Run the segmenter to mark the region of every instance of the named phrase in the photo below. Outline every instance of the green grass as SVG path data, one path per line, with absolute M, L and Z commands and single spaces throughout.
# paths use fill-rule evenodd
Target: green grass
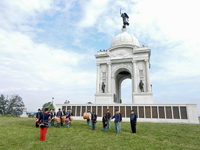
M 26 118 L 6 117 L 0 116 L 0 149 L 3 150 L 11 149 L 9 150 L 35 149 L 40 150 L 71 149 L 75 149 L 80 150 L 85 149 L 89 150 L 104 149 L 121 149 L 125 150 L 142 149 L 194 149 L 200 149 L 200 125 L 190 124 L 178 124 L 156 123 L 137 123 L 137 134 L 134 135 L 130 133 L 131 129 L 128 122 L 122 122 L 122 131 L 116 136 L 114 128 L 114 124 L 115 123 L 111 122 L 111 129 L 105 132 L 103 131 L 101 121 L 97 122 L 95 131 L 92 131 L 91 127 L 86 126 L 86 121 L 73 121 L 71 128 L 64 128 L 64 126 L 60 128 L 52 127 L 48 130 L 46 135 L 46 139 L 43 143 L 39 140 L 40 136 L 40 129 L 35 127 L 35 118 Z

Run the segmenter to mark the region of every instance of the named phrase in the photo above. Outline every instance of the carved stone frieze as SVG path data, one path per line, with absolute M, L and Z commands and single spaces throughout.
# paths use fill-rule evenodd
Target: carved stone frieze
M 120 50 L 115 50 L 110 52 L 110 55 L 111 59 L 117 59 L 128 58 L 132 56 L 132 51 L 129 49 L 118 49 Z

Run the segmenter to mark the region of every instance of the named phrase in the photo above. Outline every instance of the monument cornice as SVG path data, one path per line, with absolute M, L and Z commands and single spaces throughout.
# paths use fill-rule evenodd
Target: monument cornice
M 119 45 L 108 49 L 108 51 L 112 51 L 119 48 L 130 48 L 134 49 L 135 48 L 139 48 L 137 46 L 129 44 L 121 44 L 123 45 Z

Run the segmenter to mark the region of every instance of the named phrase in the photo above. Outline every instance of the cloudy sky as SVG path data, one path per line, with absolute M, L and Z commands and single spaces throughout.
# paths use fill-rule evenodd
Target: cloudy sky
M 94 96 L 96 89 L 96 60 L 94 56 L 100 49 L 108 49 L 114 37 L 121 33 L 122 19 L 119 12 L 120 8 L 130 16 L 130 26 L 126 29 L 137 38 L 140 44 L 148 45 L 151 50 L 151 62 L 150 77 L 153 88 L 153 94 L 154 103 L 197 103 L 200 116 L 200 29 L 199 12 L 200 1 L 190 0 L 150 0 L 128 0 L 126 1 L 116 0 L 15 0 L 0 0 L 0 90 L 0 94 L 10 95 L 15 94 L 19 94 L 23 99 L 28 111 L 35 111 L 45 103 L 51 101 L 54 96 L 54 104 L 62 104 L 66 99 L 73 103 L 79 103 L 83 104 L 89 101 L 94 102 Z M 131 81 L 128 79 L 123 81 L 122 86 L 122 97 L 123 103 L 131 103 Z

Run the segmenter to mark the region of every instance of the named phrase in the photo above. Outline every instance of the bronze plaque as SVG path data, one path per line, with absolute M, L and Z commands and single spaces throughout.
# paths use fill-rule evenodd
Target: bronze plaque
M 102 107 L 103 106 L 98 106 L 98 111 L 97 116 L 101 117 Z
M 136 116 L 138 116 L 137 107 L 137 106 L 132 106 L 132 110 L 134 110 L 134 114 L 136 114 Z
M 169 106 L 164 107 L 166 108 L 166 118 L 168 119 L 172 119 L 172 114 L 171 107 Z
M 82 106 L 82 114 L 81 112 L 82 116 L 86 111 L 86 106 Z
M 125 117 L 125 107 L 124 106 L 120 106 L 120 112 L 122 115 L 122 117 Z
M 96 109 L 96 106 L 92 106 L 92 113 L 94 110 L 97 115 Z
M 157 109 L 157 107 L 156 106 L 152 106 L 152 118 L 158 118 Z
M 160 106 L 158 107 L 159 109 L 159 118 L 165 118 L 164 111 L 164 106 Z
M 181 114 L 181 119 L 188 119 L 187 116 L 187 111 L 185 106 L 181 106 L 180 108 Z
M 76 116 L 80 116 L 80 106 L 77 106 L 77 111 Z
M 109 106 L 109 110 L 111 114 L 112 117 L 113 115 L 113 106 Z
M 75 115 L 76 107 L 77 106 L 72 106 L 72 111 L 74 116 Z
M 127 118 L 130 117 L 131 111 L 131 106 L 126 106 L 126 116 Z
M 131 106 L 126 106 L 126 116 L 127 118 L 130 117 L 131 111 Z
M 139 118 L 144 118 L 144 107 L 143 106 L 139 106 Z
M 145 106 L 145 112 L 146 118 L 151 118 L 150 106 Z
M 103 113 L 107 113 L 107 106 L 103 106 Z
M 179 110 L 177 106 L 174 106 L 173 109 L 174 119 L 180 119 L 179 112 Z

